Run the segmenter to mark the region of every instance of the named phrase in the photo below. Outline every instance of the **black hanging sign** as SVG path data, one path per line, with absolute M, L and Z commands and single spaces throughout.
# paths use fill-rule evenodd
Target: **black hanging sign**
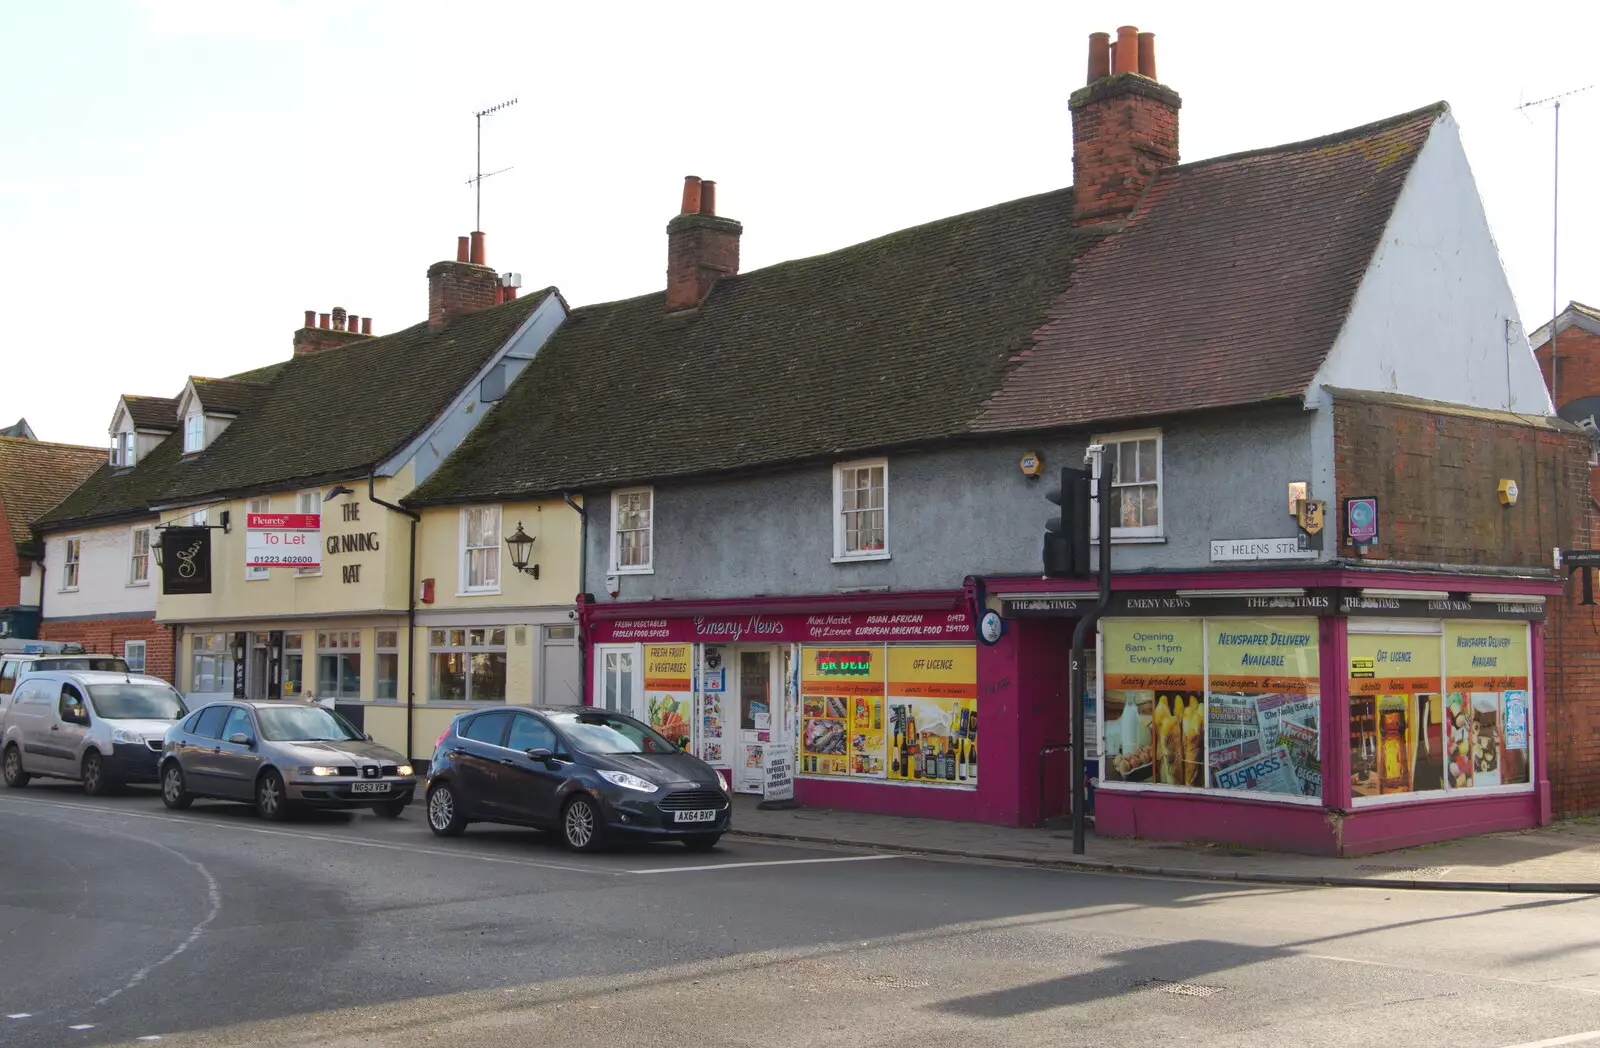
M 211 530 L 206 527 L 173 527 L 162 529 L 160 541 L 163 595 L 211 593 Z

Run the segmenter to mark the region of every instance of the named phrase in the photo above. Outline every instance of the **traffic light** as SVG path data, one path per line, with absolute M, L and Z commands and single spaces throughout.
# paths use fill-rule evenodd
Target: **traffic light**
M 1060 515 L 1050 518 L 1046 525 L 1043 547 L 1044 576 L 1086 578 L 1092 574 L 1089 555 L 1090 545 L 1091 475 L 1085 470 L 1063 467 L 1059 471 L 1059 484 L 1046 493 L 1046 498 L 1061 509 Z

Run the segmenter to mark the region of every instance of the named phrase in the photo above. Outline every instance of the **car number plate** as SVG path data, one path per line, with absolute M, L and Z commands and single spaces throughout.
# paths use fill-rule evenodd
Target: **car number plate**
M 352 793 L 376 794 L 389 792 L 390 786 L 388 783 L 355 783 L 351 785 Z
M 680 823 L 714 822 L 718 813 L 714 810 L 689 810 L 674 812 L 674 821 Z

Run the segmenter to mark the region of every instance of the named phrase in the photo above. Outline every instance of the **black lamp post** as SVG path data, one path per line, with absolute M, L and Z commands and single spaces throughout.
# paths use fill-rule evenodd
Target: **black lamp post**
M 538 579 L 540 572 L 538 564 L 529 566 L 528 562 L 535 539 L 524 531 L 522 524 L 519 520 L 516 531 L 505 540 L 510 550 L 512 566 L 517 570 Z

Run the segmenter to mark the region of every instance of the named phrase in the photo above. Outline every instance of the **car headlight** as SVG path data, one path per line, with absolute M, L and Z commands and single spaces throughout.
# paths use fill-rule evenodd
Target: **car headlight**
M 731 794 L 731 785 L 729 777 L 725 771 L 717 769 L 716 774 L 720 784 L 724 792 Z
M 625 772 L 606 770 L 600 770 L 599 775 L 607 781 L 615 785 L 628 789 L 646 793 L 655 792 L 658 788 L 655 784 L 637 776 Z
M 113 730 L 112 739 L 115 744 L 143 745 L 145 740 L 143 736 L 129 730 L 117 728 Z
M 396 775 L 403 777 L 409 777 L 414 774 L 414 770 L 411 764 L 400 764 L 396 770 Z
M 327 766 L 302 766 L 298 769 L 301 774 L 308 774 L 317 777 L 327 777 L 337 775 L 339 770 L 335 767 Z

